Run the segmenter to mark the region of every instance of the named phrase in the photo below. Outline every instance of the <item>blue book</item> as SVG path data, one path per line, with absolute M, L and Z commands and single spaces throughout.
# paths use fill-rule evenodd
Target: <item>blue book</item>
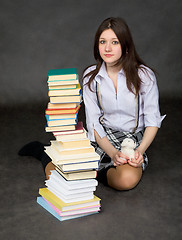
M 56 218 L 60 221 L 63 221 L 77 218 L 90 215 L 97 213 L 99 212 L 90 213 L 88 214 L 89 213 L 84 214 L 80 214 L 69 216 L 64 216 L 62 217 L 54 210 L 53 209 L 43 198 L 44 197 L 37 197 L 37 203 L 40 205 L 46 210 L 50 213 Z

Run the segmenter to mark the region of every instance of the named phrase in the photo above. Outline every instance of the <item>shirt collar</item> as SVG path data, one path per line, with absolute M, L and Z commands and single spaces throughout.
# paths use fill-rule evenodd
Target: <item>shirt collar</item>
M 106 69 L 105 63 L 103 62 L 99 71 L 95 77 L 95 80 L 99 83 L 100 83 L 100 79 L 102 79 L 99 77 L 105 78 L 109 76 L 108 75 Z M 125 75 L 123 68 L 119 71 L 120 76 L 121 75 Z

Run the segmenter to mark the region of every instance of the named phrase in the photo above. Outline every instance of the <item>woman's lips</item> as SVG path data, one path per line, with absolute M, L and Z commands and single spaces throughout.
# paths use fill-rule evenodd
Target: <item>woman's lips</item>
M 109 58 L 113 56 L 112 54 L 104 54 L 105 56 Z

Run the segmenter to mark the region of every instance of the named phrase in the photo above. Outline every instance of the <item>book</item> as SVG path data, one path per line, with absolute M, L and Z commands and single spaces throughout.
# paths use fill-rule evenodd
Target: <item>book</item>
M 57 141 L 73 140 L 79 140 L 77 139 L 87 138 L 87 132 L 84 130 L 82 133 L 68 134 L 61 135 L 54 133 L 53 134 Z
M 58 90 L 71 89 L 75 89 L 77 86 L 77 84 L 72 84 L 68 85 L 63 85 L 49 86 L 48 89 L 51 90 Z
M 50 97 L 50 102 L 53 103 L 74 103 L 72 102 L 76 103 L 80 103 L 81 101 L 81 97 L 83 96 L 79 95 L 74 95 L 76 96 L 62 96 Z
M 54 184 L 55 182 L 60 185 L 58 186 L 61 187 L 65 187 L 63 188 L 69 191 L 73 191 L 88 188 L 94 187 L 94 188 L 98 185 L 98 181 L 95 179 L 88 179 L 73 181 L 68 181 L 61 175 L 55 170 L 51 170 L 51 174 L 49 178 L 50 179 L 45 181 L 48 181 Z
M 68 216 L 87 213 L 97 212 L 100 211 L 100 205 L 98 205 L 90 207 L 79 209 L 68 211 L 63 212 L 61 211 L 52 204 L 47 200 L 44 198 L 43 198 L 50 206 L 59 216 Z
M 94 198 L 90 200 L 81 201 L 77 202 L 67 203 L 64 202 L 46 188 L 40 188 L 39 190 L 39 194 L 47 200 L 57 208 L 62 211 L 66 211 L 78 209 L 91 206 L 100 205 L 100 198 L 94 195 Z
M 70 154 L 66 155 L 60 154 L 60 152 L 55 149 L 55 148 L 51 146 L 46 146 L 44 152 L 50 157 L 54 163 L 59 165 L 68 164 L 82 163 L 87 162 L 94 161 L 98 161 L 100 160 L 100 156 L 94 151 L 90 153 L 76 154 Z
M 76 126 L 75 128 L 75 125 L 65 125 L 63 126 L 50 126 L 52 127 L 47 126 L 45 127 L 45 131 L 48 132 L 63 131 L 68 130 L 66 131 L 71 130 L 75 130 Z
M 52 69 L 48 71 L 48 81 L 59 80 L 68 80 L 72 79 L 73 80 L 77 79 L 77 69 L 75 68 L 65 68 L 63 69 Z
M 86 187 L 87 186 L 80 188 L 75 188 L 77 189 L 71 188 L 73 189 L 67 189 L 64 184 L 60 184 L 61 181 L 58 181 L 57 183 L 56 179 L 52 178 L 50 179 L 45 181 L 45 185 L 48 187 L 52 187 L 55 188 L 60 192 L 61 192 L 66 195 L 70 195 L 84 193 L 88 193 L 92 192 L 92 193 L 96 190 L 96 186 Z
M 56 167 L 57 172 L 61 174 L 65 179 L 69 181 L 72 180 L 76 180 L 87 179 L 96 178 L 96 171 L 92 170 L 88 171 L 72 172 L 73 173 L 63 173 L 60 169 Z
M 80 108 L 80 103 L 77 107 L 73 108 L 61 108 L 63 109 L 59 108 L 49 108 L 51 109 L 47 108 L 45 111 L 45 113 L 48 115 L 58 115 L 63 114 L 61 115 L 68 114 L 74 114 L 78 113 L 78 111 Z M 57 104 L 51 104 L 54 105 L 59 105 Z M 66 103 L 65 105 L 67 105 Z
M 61 81 L 57 80 L 52 80 L 54 81 L 49 80 L 49 77 L 48 80 L 48 87 L 52 86 L 56 86 L 67 85 L 78 84 L 79 82 L 79 80 L 78 79 L 74 80 L 59 80 Z
M 91 212 L 85 213 L 77 214 L 66 216 L 60 216 L 48 203 L 48 202 L 41 197 L 37 197 L 37 203 L 50 213 L 60 221 L 63 221 L 72 219 L 86 216 L 96 213 L 100 212 L 98 211 Z
M 75 194 L 71 194 L 69 195 L 65 194 L 57 189 L 53 186 L 48 186 L 47 189 L 60 199 L 64 202 L 67 203 L 77 202 L 82 201 L 89 200 L 94 198 L 94 196 L 93 192 L 83 193 Z
M 55 120 L 70 119 L 76 119 L 77 118 L 77 114 L 76 113 L 74 114 L 61 114 L 47 115 L 46 113 L 46 119 L 49 120 Z
M 67 135 L 74 134 L 83 133 L 84 132 L 83 123 L 81 122 L 77 122 L 75 129 L 71 131 L 72 130 L 69 131 L 65 130 L 67 131 L 53 132 L 54 137 L 55 136 L 59 136 L 57 135 L 61 136 L 60 135 L 62 136 L 63 135 Z
M 88 147 L 92 146 L 90 144 L 90 140 L 87 138 L 82 138 L 84 139 L 72 140 L 56 141 L 58 148 L 59 148 L 58 144 L 59 144 L 61 149 L 71 149 L 75 148 L 73 149 L 80 148 Z
M 64 89 L 58 90 L 49 90 L 48 92 L 48 96 L 63 96 L 70 95 L 68 96 L 75 95 L 79 95 L 81 93 L 81 89 L 80 84 L 77 84 L 75 89 L 66 89 L 62 90 Z
M 77 171 L 75 172 L 86 170 L 98 169 L 99 165 L 99 160 L 95 161 L 88 161 L 88 163 L 85 159 L 85 162 L 69 163 L 61 164 L 61 165 L 56 163 L 53 159 L 52 162 L 52 163 L 63 172 L 65 173 L 70 172 L 72 172 Z
M 59 103 L 53 104 L 49 102 L 47 108 L 47 110 L 50 110 L 48 111 L 53 110 L 74 110 L 76 111 L 79 107 L 80 109 L 80 103 Z
M 89 153 L 95 152 L 95 151 L 94 147 L 90 145 L 89 147 L 76 148 L 72 148 L 66 149 L 62 148 L 58 141 L 51 140 L 51 147 L 55 148 L 55 150 L 57 150 L 59 152 L 60 156 L 63 155 L 61 156 L 66 155 L 71 155 L 76 154 L 74 155 L 78 154 Z
M 76 119 L 53 119 L 49 120 L 49 118 L 46 114 L 45 116 L 47 120 L 47 123 L 48 127 L 60 126 L 71 125 L 76 125 Z

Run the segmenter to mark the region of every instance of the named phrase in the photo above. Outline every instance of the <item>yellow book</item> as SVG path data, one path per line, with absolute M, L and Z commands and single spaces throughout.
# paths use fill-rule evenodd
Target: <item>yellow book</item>
M 46 188 L 40 188 L 39 190 L 39 194 L 47 200 L 57 208 L 62 211 L 67 211 L 79 209 L 91 206 L 99 205 L 101 199 L 96 196 L 94 196 L 94 198 L 90 200 L 81 201 L 77 202 L 67 203 L 63 202 L 61 199 L 56 196 Z
M 63 149 L 61 145 L 58 141 L 51 141 L 51 146 L 55 148 L 58 152 L 59 150 L 60 155 L 70 155 L 77 154 L 90 153 L 95 152 L 95 151 L 94 147 L 90 145 L 89 147 L 75 148 L 74 147 L 67 149 Z
M 95 151 L 91 153 L 77 154 L 68 155 L 64 155 L 60 154 L 60 152 L 56 150 L 56 149 L 51 146 L 47 146 L 44 151 L 45 151 L 47 155 L 51 158 L 53 162 L 60 165 L 65 164 L 74 164 L 80 162 L 80 163 L 84 162 L 99 161 L 100 159 L 100 155 L 98 155 Z
M 75 89 L 71 89 L 55 90 L 49 90 L 48 92 L 48 96 L 63 96 L 70 95 L 68 96 L 75 95 L 79 95 L 81 89 L 80 84 L 77 84 L 77 87 Z
M 82 138 L 84 139 L 72 140 L 67 140 L 57 142 L 59 143 L 61 148 L 66 149 L 75 148 L 79 148 L 90 147 L 90 140 L 87 138 Z

